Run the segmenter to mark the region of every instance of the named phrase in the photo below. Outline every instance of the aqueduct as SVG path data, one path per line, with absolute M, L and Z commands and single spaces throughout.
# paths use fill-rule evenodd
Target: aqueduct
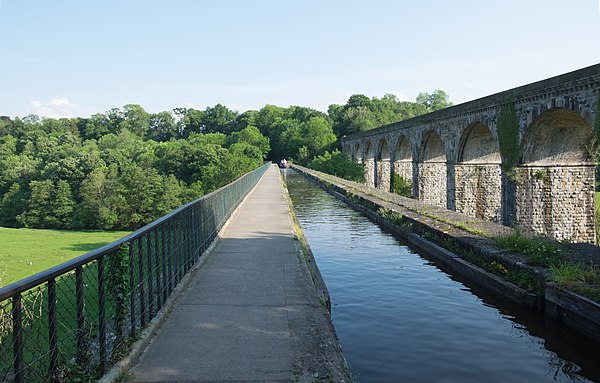
M 342 138 L 342 150 L 353 159 L 364 163 L 366 184 L 390 191 L 394 173 L 412 183 L 414 197 L 429 203 L 495 222 L 521 227 L 525 232 L 548 236 L 557 240 L 596 243 L 594 208 L 596 154 L 600 129 L 600 64 L 437 111 L 432 113 Z

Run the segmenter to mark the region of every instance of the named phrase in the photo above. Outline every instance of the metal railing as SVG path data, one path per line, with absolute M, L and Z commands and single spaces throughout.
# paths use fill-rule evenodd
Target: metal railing
M 258 169 L 243 176 L 234 182 L 179 208 L 123 238 L 89 253 L 0 289 L 0 382 L 45 382 L 92 381 L 101 376 L 115 362 L 127 354 L 129 347 L 146 325 L 162 307 L 177 284 L 215 239 L 219 230 L 240 202 L 264 174 L 270 164 L 266 164 Z

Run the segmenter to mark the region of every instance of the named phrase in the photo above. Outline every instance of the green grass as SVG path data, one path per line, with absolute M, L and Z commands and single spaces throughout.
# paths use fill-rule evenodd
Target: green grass
M 111 232 L 93 231 L 68 231 L 52 230 L 0 228 L 0 277 L 0 286 L 9 284 L 67 261 L 78 256 L 110 243 L 128 234 L 128 232 L 118 231 Z
M 540 237 L 529 238 L 524 236 L 519 232 L 515 232 L 517 233 L 495 238 L 494 242 L 496 246 L 502 249 L 519 253 L 524 254 L 532 264 L 547 267 L 558 264 L 560 262 L 561 258 L 560 250 L 548 239 Z
M 561 264 L 550 266 L 550 278 L 557 284 L 559 288 L 567 288 L 591 299 L 596 301 L 600 301 L 600 269 L 591 265 L 586 267 L 585 267 L 580 264 L 559 263 Z

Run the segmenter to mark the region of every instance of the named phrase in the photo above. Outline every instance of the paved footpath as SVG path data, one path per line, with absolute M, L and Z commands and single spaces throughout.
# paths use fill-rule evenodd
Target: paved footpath
M 219 242 L 205 265 L 196 272 L 191 282 L 131 372 L 137 382 L 296 382 L 328 380 L 344 381 L 343 360 L 325 313 L 319 302 L 309 277 L 299 259 L 297 245 L 277 167 L 271 166 L 253 191 L 249 194 L 220 235 Z

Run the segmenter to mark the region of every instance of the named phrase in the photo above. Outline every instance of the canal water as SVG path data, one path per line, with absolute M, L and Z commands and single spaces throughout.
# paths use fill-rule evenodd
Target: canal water
M 598 345 L 572 331 L 560 329 L 541 315 L 499 303 L 491 297 L 470 287 L 442 271 L 425 257 L 416 253 L 397 239 L 293 170 L 283 170 L 294 208 L 331 295 L 332 303 L 332 319 L 351 372 L 358 382 L 504 382 L 600 382 L 600 350 Z

